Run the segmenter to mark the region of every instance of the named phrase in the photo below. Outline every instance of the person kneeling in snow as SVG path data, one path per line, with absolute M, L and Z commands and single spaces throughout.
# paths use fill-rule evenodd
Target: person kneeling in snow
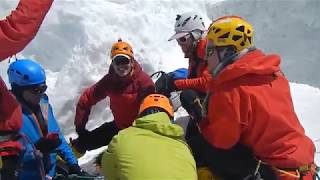
M 253 47 L 253 26 L 241 17 L 233 16 L 226 16 L 213 21 L 207 34 L 208 43 L 206 49 L 206 58 L 208 62 L 208 69 L 211 73 L 213 78 L 209 83 L 209 92 L 204 105 L 207 109 L 206 116 L 199 124 L 204 140 L 199 139 L 189 144 L 193 150 L 199 147 L 200 142 L 207 143 L 208 148 L 198 148 L 200 154 L 204 155 L 215 173 L 223 174 L 231 179 L 259 179 L 262 175 L 262 179 L 293 180 L 312 180 L 315 173 L 314 157 L 315 153 L 315 147 L 312 141 L 306 134 L 295 113 L 290 92 L 289 82 L 282 73 L 280 67 L 281 58 L 277 55 L 266 55 L 261 51 Z M 233 151 L 238 146 L 243 146 L 253 153 L 251 157 L 249 152 L 246 156 L 237 156 Z
M 111 55 L 112 63 L 110 66 L 109 73 L 104 76 L 100 81 L 85 90 L 79 99 L 76 109 L 75 119 L 74 123 L 79 137 L 76 139 L 71 141 L 71 145 L 76 152 L 83 154 L 88 150 L 92 150 L 109 144 L 113 136 L 117 134 L 119 130 L 129 127 L 137 116 L 140 104 L 142 99 L 149 94 L 154 93 L 155 89 L 154 84 L 149 76 L 143 71 L 138 62 L 134 59 L 132 47 L 126 42 L 122 42 L 121 38 L 118 42 L 114 43 L 111 50 Z M 104 123 L 103 125 L 91 131 L 86 130 L 85 126 L 88 120 L 92 106 L 103 99 L 107 97 L 110 97 L 110 108 L 114 117 L 114 121 Z
M 140 107 L 139 114 L 139 118 L 135 120 L 132 126 L 119 132 L 112 140 L 102 157 L 102 172 L 105 177 L 110 180 L 121 179 L 180 179 L 197 180 L 197 175 L 195 161 L 187 144 L 183 142 L 182 138 L 184 133 L 182 127 L 179 126 L 172 123 L 174 116 L 173 108 L 169 100 L 166 96 L 159 94 L 151 94 L 144 99 Z
M 24 144 L 23 150 L 21 156 L 22 157 L 21 162 L 15 164 L 18 168 L 18 177 L 22 180 L 31 180 L 44 179 L 43 175 L 49 178 L 54 177 L 56 164 L 57 153 L 66 161 L 69 167 L 69 173 L 74 174 L 81 174 L 82 172 L 79 166 L 76 158 L 73 154 L 64 137 L 53 114 L 53 111 L 45 92 L 47 88 L 45 72 L 41 66 L 34 61 L 27 59 L 19 59 L 9 65 L 8 72 L 9 82 L 12 88 L 12 92 L 16 97 L 22 108 L 22 127 L 19 132 L 21 135 L 20 141 Z M 39 150 L 42 154 L 37 154 Z

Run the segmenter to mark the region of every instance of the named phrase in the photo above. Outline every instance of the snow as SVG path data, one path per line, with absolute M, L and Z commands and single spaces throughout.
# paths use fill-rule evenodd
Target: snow
M 320 40 L 320 26 L 318 9 L 320 8 L 320 1 L 316 0 L 293 1 L 283 0 L 267 0 L 263 1 L 255 0 L 248 1 L 234 0 L 143 0 L 139 1 L 123 0 L 56 0 L 36 37 L 25 50 L 17 55 L 18 58 L 24 57 L 37 59 L 45 68 L 48 77 L 47 81 L 49 86 L 48 93 L 56 115 L 65 135 L 75 137 L 73 122 L 76 103 L 82 91 L 87 87 L 93 84 L 107 73 L 110 63 L 109 53 L 111 45 L 119 38 L 130 42 L 133 46 L 136 58 L 142 65 L 144 70 L 150 74 L 159 70 L 169 71 L 182 67 L 187 67 L 187 62 L 176 42 L 167 40 L 173 33 L 176 14 L 188 11 L 200 12 L 205 19 L 206 25 L 210 25 L 210 19 L 223 15 L 237 14 L 246 18 L 254 25 L 256 33 L 255 45 L 269 53 L 279 53 L 283 57 L 282 66 L 285 73 L 291 82 L 291 89 L 294 103 L 297 114 L 305 128 L 308 135 L 315 141 L 320 138 L 319 124 L 317 115 L 320 104 L 320 72 L 318 68 L 320 64 L 319 44 Z M 93 108 L 87 128 L 92 129 L 106 121 L 111 121 L 113 117 L 108 107 L 108 100 L 99 103 Z M 0 0 L 0 17 L 7 15 L 17 4 L 19 0 Z M 88 164 L 97 153 L 102 150 L 98 150 L 89 153 L 80 160 L 81 164 Z M 7 81 L 6 69 L 9 64 L 5 62 L 0 64 L 0 75 Z M 178 112 L 178 116 L 182 116 L 186 112 Z M 318 153 L 316 162 L 320 162 Z M 316 142 L 319 148 L 320 144 Z

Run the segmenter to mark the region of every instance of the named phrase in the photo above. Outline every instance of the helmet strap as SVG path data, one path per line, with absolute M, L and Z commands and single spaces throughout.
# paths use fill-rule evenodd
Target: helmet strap
M 234 46 L 228 46 L 226 47 L 217 47 L 218 56 L 219 62 L 217 66 L 216 66 L 212 72 L 213 79 L 216 75 L 228 65 L 233 63 L 235 58 L 236 58 L 238 54 Z
M 213 78 L 217 76 L 217 74 L 221 71 L 228 65 L 233 63 L 245 54 L 256 49 L 254 46 L 245 49 L 240 52 L 236 52 L 236 50 L 234 46 L 227 46 L 229 47 L 218 47 L 217 49 L 218 53 L 219 63 L 216 67 L 212 72 L 212 76 Z M 228 48 L 230 47 L 230 49 L 225 49 L 223 48 Z M 227 52 L 222 52 L 225 51 Z M 225 54 L 222 54 L 223 53 Z

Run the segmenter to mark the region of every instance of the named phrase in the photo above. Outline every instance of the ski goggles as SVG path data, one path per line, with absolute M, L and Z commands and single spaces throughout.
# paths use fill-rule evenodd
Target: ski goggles
M 191 34 L 188 34 L 184 36 L 177 39 L 178 42 L 182 43 L 186 43 L 186 42 L 190 37 L 191 39 Z
M 47 85 L 45 84 L 40 84 L 42 85 L 37 85 L 28 87 L 27 90 L 28 90 L 33 94 L 43 94 L 47 89 Z
M 126 65 L 130 64 L 130 60 L 131 62 L 130 58 L 126 57 L 127 56 L 119 55 L 121 56 L 116 56 L 113 60 L 113 64 L 117 66 Z

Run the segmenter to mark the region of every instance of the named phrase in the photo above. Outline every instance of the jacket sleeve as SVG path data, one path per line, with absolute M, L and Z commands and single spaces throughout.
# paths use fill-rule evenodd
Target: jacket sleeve
M 238 92 L 235 90 L 230 90 L 233 92 L 220 92 L 210 96 L 210 100 L 208 106 L 208 115 L 207 120 L 200 124 L 201 131 L 205 138 L 209 143 L 215 147 L 225 149 L 229 149 L 233 147 L 240 139 L 241 127 L 242 125 L 240 121 L 240 100 Z
M 53 114 L 52 108 L 50 104 L 48 113 L 50 113 L 49 116 L 49 117 L 53 117 L 50 120 L 49 125 L 51 126 L 50 129 L 51 129 L 50 132 L 54 132 L 59 133 L 59 138 L 60 138 L 62 142 L 60 146 L 57 148 L 57 152 L 62 159 L 67 162 L 68 165 L 78 164 L 77 158 L 76 158 L 68 144 L 65 139 L 59 127 L 58 123 Z M 48 173 L 49 176 L 54 177 L 55 173 L 56 161 L 56 156 L 53 156 L 51 159 L 51 168 Z
M 108 96 L 109 90 L 111 87 L 110 83 L 108 83 L 108 75 L 104 77 L 94 85 L 86 89 L 80 97 L 78 103 L 77 103 L 75 119 L 74 123 L 76 128 L 82 129 L 85 128 L 87 122 L 89 117 L 92 106 L 94 105 L 101 100 Z
M 0 21 L 0 61 L 6 58 L 15 54 L 20 51 L 33 39 L 37 32 L 44 18 L 52 4 L 53 0 L 20 0 L 20 1 L 16 9 L 10 15 L 6 17 L 6 19 Z
M 204 93 L 207 92 L 207 84 L 209 80 L 210 82 L 211 76 L 207 70 L 205 70 L 201 76 L 197 78 L 184 79 L 176 80 L 175 79 L 174 83 L 178 91 L 179 90 L 191 89 L 202 92 Z

